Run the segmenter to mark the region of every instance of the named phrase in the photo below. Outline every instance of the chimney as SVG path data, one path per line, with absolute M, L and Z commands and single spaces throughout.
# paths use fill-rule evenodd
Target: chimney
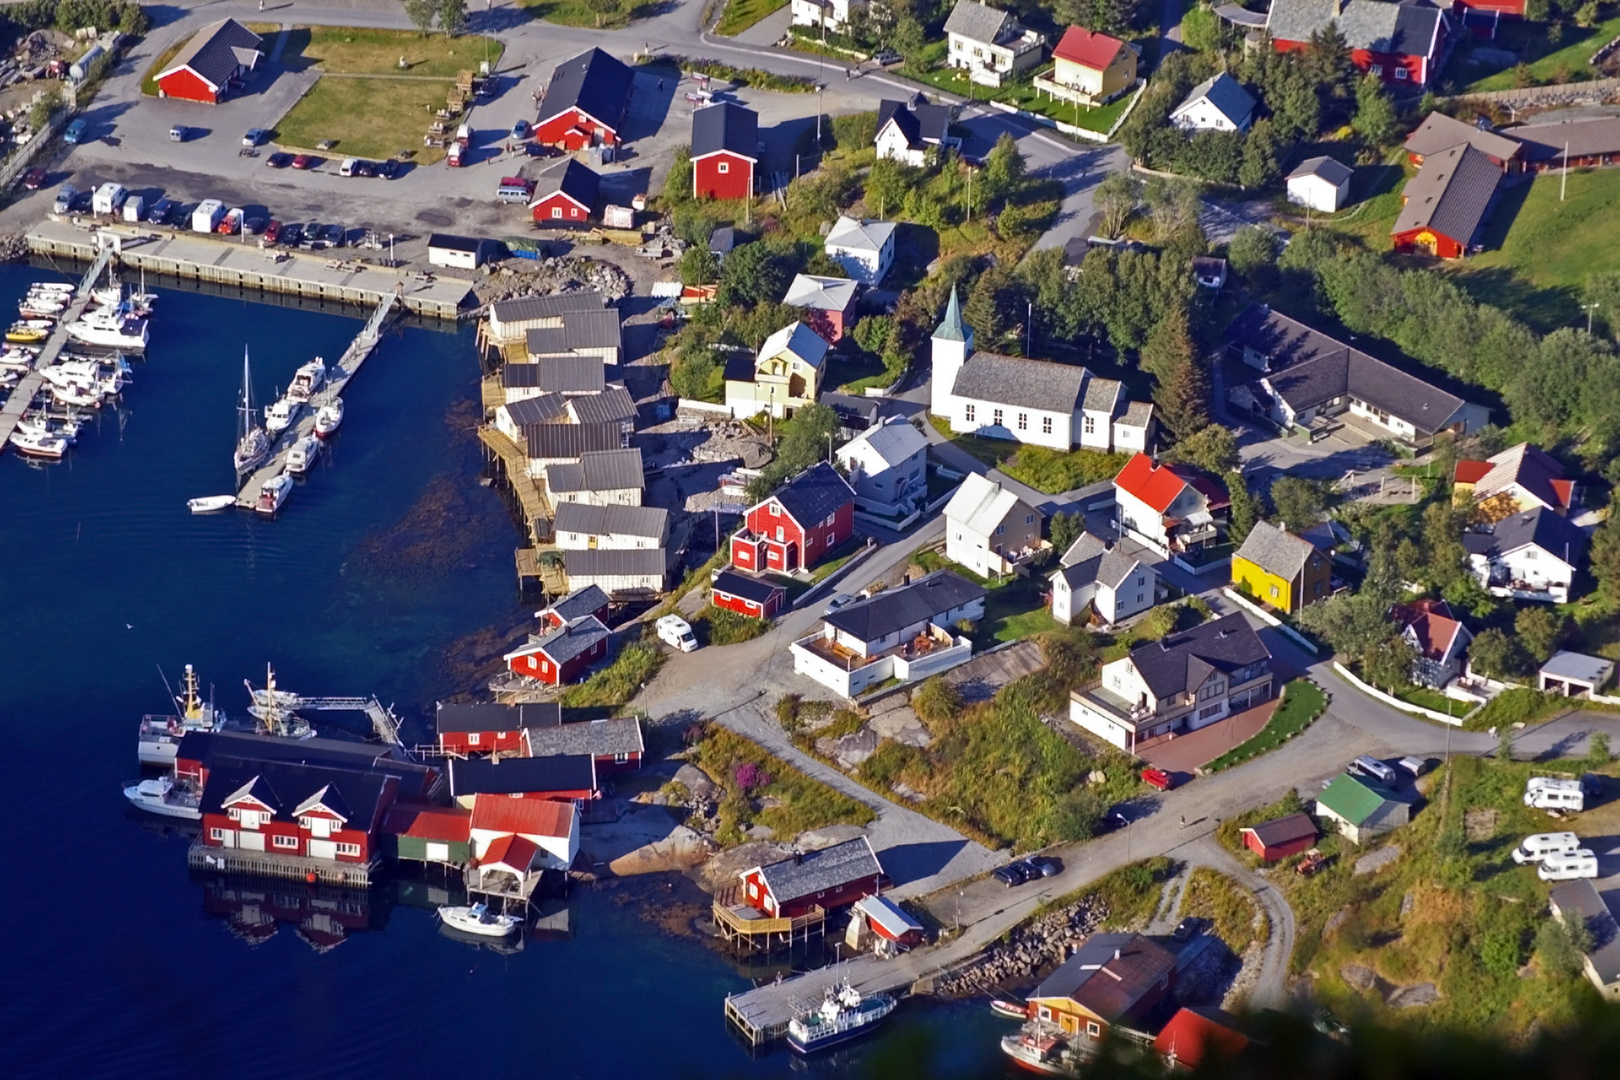
M 1117 948 L 1114 951 L 1114 959 L 1117 961 L 1121 959 L 1121 950 Z

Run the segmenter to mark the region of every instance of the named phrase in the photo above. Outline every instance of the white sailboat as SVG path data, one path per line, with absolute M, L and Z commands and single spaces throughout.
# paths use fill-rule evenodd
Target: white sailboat
M 437 912 L 441 920 L 446 926 L 465 933 L 491 937 L 504 937 L 516 930 L 520 922 L 516 916 L 492 913 L 483 902 L 467 906 L 442 905 L 438 907 Z
M 248 351 L 244 346 L 243 388 L 239 404 L 238 442 L 234 454 L 234 466 L 238 476 L 251 471 L 263 463 L 269 455 L 272 442 L 267 432 L 257 423 L 257 416 L 253 406 Z

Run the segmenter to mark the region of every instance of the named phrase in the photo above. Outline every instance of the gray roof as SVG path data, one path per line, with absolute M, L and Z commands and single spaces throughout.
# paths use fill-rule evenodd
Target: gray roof
M 586 452 L 621 448 L 623 437 L 619 425 L 614 423 L 580 424 L 548 423 L 524 427 L 528 456 L 532 459 L 562 459 L 577 458 Z
M 1116 423 L 1129 427 L 1146 428 L 1152 420 L 1154 405 L 1150 402 L 1131 401 L 1121 415 L 1116 419 Z
M 847 215 L 841 215 L 826 236 L 825 246 L 878 253 L 892 238 L 897 225 L 892 222 L 856 219 Z
M 188 68 L 216 88 L 223 88 L 241 67 L 255 67 L 262 38 L 233 19 L 225 19 L 202 26 L 181 50 L 175 54 L 159 77 L 182 68 Z
M 1243 85 L 1224 71 L 1196 85 L 1176 108 L 1177 112 L 1204 98 L 1236 127 L 1242 127 L 1252 115 L 1257 104 L 1256 100 Z
M 716 153 L 723 152 L 757 161 L 758 115 L 752 110 L 731 102 L 721 102 L 697 110 L 692 116 L 692 130 L 689 155 L 694 159 Z
M 520 428 L 526 428 L 534 425 L 567 423 L 566 401 L 560 394 L 547 393 L 538 396 L 511 402 L 504 406 L 513 423 Z M 531 368 L 536 365 L 508 365 L 509 369 L 513 367 Z
M 588 615 L 593 615 L 609 605 L 610 601 L 606 593 L 594 584 L 581 588 L 575 589 L 548 606 L 545 611 L 554 613 L 566 623 Z
M 796 321 L 771 334 L 763 343 L 757 355 L 758 361 L 763 361 L 788 352 L 812 367 L 820 367 L 826 357 L 830 347 L 828 342 L 802 321 Z
M 608 755 L 640 753 L 645 747 L 639 719 L 634 716 L 584 721 L 577 721 L 541 726 L 527 726 L 526 736 L 532 758 L 579 755 L 603 756 Z
M 547 485 L 550 490 L 560 492 L 597 491 L 644 489 L 645 481 L 641 453 L 638 447 L 587 452 L 582 454 L 577 463 L 564 463 L 551 466 L 547 472 Z
M 1471 553 L 1493 557 L 1500 557 L 1525 547 L 1533 545 L 1576 567 L 1582 562 L 1587 544 L 1587 537 L 1584 531 L 1553 510 L 1537 506 L 1534 510 L 1514 514 L 1497 522 L 1489 532 L 1466 532 L 1463 538 L 1465 548 Z
M 1072 589 L 1096 582 L 1116 589 L 1133 572 L 1140 562 L 1137 558 L 1124 554 L 1096 536 L 1088 532 L 1082 534 L 1063 555 L 1059 569 L 1053 576 L 1061 576 Z
M 520 367 L 533 368 L 535 373 L 533 385 L 549 393 L 600 393 L 605 387 L 604 361 L 599 357 L 592 355 L 562 355 L 558 356 L 539 356 L 533 364 L 509 364 L 506 368 Z M 530 331 L 531 334 L 545 331 Z
M 494 321 L 517 322 L 562 316 L 563 312 L 599 309 L 605 305 L 604 296 L 593 290 L 588 290 L 539 296 L 523 296 L 494 302 L 489 310 Z
M 1093 377 L 1087 381 L 1082 402 L 1082 408 L 1089 411 L 1107 412 L 1111 416 L 1123 391 L 1122 383 L 1116 380 Z
M 583 349 L 620 349 L 622 341 L 619 314 L 615 309 L 599 308 L 562 312 L 560 326 L 529 329 L 526 335 L 526 347 L 531 356 L 565 353 Z
M 518 731 L 526 727 L 559 723 L 561 706 L 554 702 L 517 704 L 477 703 L 450 704 L 436 703 L 435 728 L 438 734 L 474 732 Z
M 1569 156 L 1576 158 L 1620 154 L 1620 117 L 1600 117 L 1554 123 L 1526 125 L 1503 133 L 1507 137 L 1519 142 L 1523 146 L 1522 156 L 1527 162 L 1547 161 L 1564 156 L 1567 145 Z
M 610 534 L 653 538 L 661 540 L 667 536 L 669 525 L 669 512 L 662 508 L 614 505 L 598 506 L 566 501 L 555 508 L 554 531 L 579 533 L 598 536 Z
M 1318 177 L 1337 187 L 1353 176 L 1353 169 L 1334 158 L 1326 156 L 1318 156 L 1304 160 L 1288 175 L 1287 180 L 1311 176 Z
M 861 397 L 830 392 L 819 394 L 817 402 L 833 409 L 839 416 L 845 428 L 862 429 L 876 424 L 881 405 L 880 399 Z
M 594 210 L 599 190 L 600 180 L 599 175 L 575 158 L 569 158 L 546 168 L 537 175 L 529 205 L 532 207 L 560 192 L 578 204 L 588 213 Z
M 528 647 L 543 650 L 554 662 L 561 664 L 588 651 L 610 636 L 609 629 L 591 614 L 574 620 L 561 627 L 544 634 L 532 636 Z
M 1312 557 L 1318 555 L 1317 549 L 1307 540 L 1293 535 L 1267 521 L 1256 521 L 1235 556 L 1242 558 L 1270 573 L 1290 582 L 1298 577 Z
M 636 407 L 627 390 L 621 386 L 616 385 L 605 388 L 601 393 L 578 395 L 568 399 L 568 408 L 576 423 L 582 424 L 601 423 L 623 423 L 634 420 L 637 414 Z
M 565 569 L 569 576 L 586 578 L 618 576 L 653 577 L 666 575 L 668 568 L 668 555 L 663 548 L 623 549 L 599 549 L 564 551 Z
M 1542 674 L 1557 678 L 1572 679 L 1597 685 L 1603 684 L 1615 670 L 1615 660 L 1565 650 L 1561 650 L 1553 655 L 1538 671 Z
M 779 503 L 784 511 L 805 529 L 853 501 L 854 494 L 847 481 L 828 462 L 819 462 L 794 477 L 770 497 Z
M 709 241 L 709 250 L 716 255 L 723 255 L 732 251 L 739 241 L 739 233 L 733 226 L 721 226 L 712 230 Z
M 1130 660 L 1156 698 L 1162 699 L 1184 691 L 1195 690 L 1214 672 L 1227 673 L 1270 658 L 1269 651 L 1241 613 L 1234 613 L 1135 648 L 1129 654 Z
M 827 890 L 839 888 L 866 878 L 883 876 L 882 868 L 867 837 L 862 836 L 818 850 L 756 868 L 779 906 Z
M 1593 950 L 1586 954 L 1587 961 L 1606 988 L 1620 981 L 1620 929 L 1607 902 L 1590 879 L 1578 879 L 1560 885 L 1551 891 L 1550 900 L 1564 919 L 1584 921 L 1593 939 Z
M 961 315 L 957 289 L 953 285 L 946 309 L 939 325 L 931 336 L 934 340 L 966 341 L 968 332 Z
M 889 466 L 898 465 L 920 451 L 926 450 L 929 442 L 911 422 L 894 421 L 869 428 L 839 450 L 841 454 L 859 443 L 865 443 Z
M 1005 33 L 1018 25 L 1011 14 L 989 6 L 978 0 L 958 0 L 945 23 L 946 34 L 956 34 L 977 42 L 994 43 Z
M 986 589 L 948 570 L 938 570 L 915 580 L 911 584 L 883 590 L 867 600 L 848 605 L 826 616 L 825 623 L 863 641 L 875 641 L 905 628 L 931 619 L 953 609 L 989 595 Z
M 1396 235 L 1418 229 L 1429 229 L 1467 246 L 1473 243 L 1484 222 L 1503 176 L 1501 169 L 1485 154 L 1465 143 L 1427 157 L 1422 168 L 1406 185 L 1403 191 L 1404 203 L 1390 234 Z
M 785 586 L 750 574 L 746 574 L 728 569 L 716 574 L 711 582 L 711 590 L 734 596 L 764 606 L 774 594 L 785 593 Z
M 1273 40 L 1284 42 L 1308 42 L 1312 34 L 1335 22 L 1350 48 L 1412 56 L 1428 56 L 1443 19 L 1441 10 L 1420 2 L 1391 3 L 1380 0 L 1272 0 L 1266 27 Z
M 828 311 L 843 311 L 848 308 L 855 297 L 857 283 L 850 279 L 838 277 L 828 277 L 800 273 L 795 275 L 782 301 L 786 305 Z
M 540 124 L 576 108 L 610 128 L 617 130 L 624 120 L 634 79 L 633 71 L 622 62 L 599 49 L 594 49 L 558 64 L 553 71 L 543 102 L 544 111 L 539 118 Z
M 1566 507 L 1572 499 L 1555 485 L 1564 479 L 1564 471 L 1561 464 L 1540 448 L 1528 443 L 1520 443 L 1488 458 L 1486 462 L 1491 468 L 1473 484 L 1472 498 L 1477 503 L 1515 485 L 1547 506 Z
M 1056 362 L 1019 358 L 984 352 L 975 352 L 958 371 L 952 391 L 957 397 L 1058 412 L 1070 412 L 1079 401 L 1090 374 L 1086 367 Z
M 1404 148 L 1410 153 L 1425 157 L 1461 144 L 1468 144 L 1492 157 L 1505 161 L 1515 157 L 1521 149 L 1520 144 L 1513 139 L 1462 121 L 1436 111 L 1429 114 L 1404 142 Z
M 980 473 L 968 473 L 944 508 L 944 518 L 954 526 L 965 528 L 980 537 L 989 537 L 1019 505 L 1028 513 L 1036 512 L 1015 493 Z

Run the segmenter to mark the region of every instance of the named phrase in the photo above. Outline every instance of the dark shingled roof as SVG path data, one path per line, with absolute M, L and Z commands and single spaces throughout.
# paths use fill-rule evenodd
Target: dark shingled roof
M 1427 229 L 1445 236 L 1466 247 L 1474 242 L 1492 204 L 1503 172 L 1490 158 L 1470 145 L 1461 144 L 1427 157 L 1422 168 L 1406 185 L 1403 192 L 1404 203 L 1390 234 L 1397 236 L 1417 229 Z
M 776 594 L 785 594 L 785 586 L 756 577 L 729 570 L 725 570 L 716 575 L 711 584 L 712 591 L 722 592 L 763 606 Z
M 562 463 L 548 467 L 546 484 L 550 490 L 557 492 L 599 491 L 641 489 L 646 486 L 640 449 L 636 448 L 587 452 L 581 455 L 578 463 Z
M 882 868 L 867 838 L 862 836 L 816 851 L 810 852 L 757 868 L 779 906 L 828 890 L 836 889 L 863 879 L 883 876 Z
M 1109 1023 L 1116 1023 L 1132 1014 L 1139 1002 L 1157 985 L 1167 978 L 1175 966 L 1175 955 L 1146 937 L 1132 933 L 1098 933 L 1092 935 L 1029 996 L 1029 1000 L 1068 999 L 1080 1004 Z
M 639 753 L 645 749 L 639 720 L 633 716 L 589 721 L 577 721 L 543 727 L 531 727 L 526 734 L 531 758 L 582 755 L 598 756 Z
M 620 349 L 623 342 L 619 314 L 614 308 L 594 308 L 561 313 L 561 326 L 532 328 L 526 331 L 526 350 L 530 356 L 555 355 L 583 349 Z
M 1468 144 L 1490 156 L 1505 161 L 1513 158 L 1520 152 L 1520 144 L 1509 137 L 1456 119 L 1439 112 L 1431 112 L 1405 140 L 1404 147 L 1408 152 L 1425 158 L 1429 156 L 1462 144 Z
M 1211 105 L 1236 127 L 1241 127 L 1252 116 L 1257 103 L 1252 94 L 1237 80 L 1223 71 L 1194 87 L 1177 107 L 1176 112 L 1202 99 L 1208 99 Z
M 519 651 L 524 652 L 539 650 L 559 665 L 585 653 L 610 636 L 608 629 L 593 615 L 585 615 L 569 622 L 563 626 L 538 635 L 531 635 L 529 644 Z
M 665 550 L 660 548 L 624 549 L 597 549 L 564 551 L 565 572 L 571 577 L 591 578 L 624 576 L 637 577 L 663 576 L 667 574 L 668 556 Z
M 477 732 L 515 732 L 529 726 L 544 726 L 560 722 L 560 706 L 554 702 L 509 705 L 489 703 L 454 704 L 437 703 L 435 718 L 436 730 L 439 734 Z
M 1464 547 L 1473 554 L 1499 557 L 1532 544 L 1577 567 L 1583 560 L 1588 540 L 1585 532 L 1561 515 L 1548 508 L 1538 507 L 1530 511 L 1514 514 L 1497 522 L 1490 532 L 1466 532 L 1463 537 Z
M 853 492 L 844 478 L 827 462 L 819 462 L 794 477 L 765 501 L 775 500 L 802 527 L 806 528 L 823 519 L 854 499 Z
M 1337 186 L 1353 176 L 1353 169 L 1334 158 L 1326 156 L 1316 156 L 1303 161 L 1287 176 L 1288 180 L 1310 176 L 1317 177 Z
M 698 109 L 693 113 L 690 155 L 693 160 L 712 154 L 724 152 L 753 161 L 757 161 L 758 127 L 758 115 L 752 110 L 730 102 L 725 102 Z
M 1563 158 L 1567 144 L 1569 157 L 1576 158 L 1620 154 L 1620 117 L 1600 117 L 1554 123 L 1534 124 L 1512 129 L 1502 134 L 1522 144 L 1522 157 L 1528 162 L 1543 162 Z
M 594 210 L 599 190 L 600 176 L 575 158 L 569 158 L 543 170 L 537 175 L 530 203 L 531 208 L 560 192 L 589 212 Z
M 940 145 L 948 134 L 953 112 L 950 106 L 931 104 L 921 101 L 910 103 L 882 99 L 878 112 L 877 129 L 880 133 L 892 118 L 910 148 L 919 150 L 931 145 Z
M 1163 699 L 1182 692 L 1197 689 L 1209 675 L 1217 671 L 1228 674 L 1254 663 L 1268 660 L 1271 654 L 1241 613 L 1234 613 L 1135 648 L 1129 654 L 1130 660 L 1156 698 Z
M 958 372 L 951 392 L 962 398 L 1058 412 L 1070 412 L 1080 399 L 1090 374 L 1086 367 L 1050 361 L 1011 357 L 987 352 L 974 352 Z
M 883 590 L 869 599 L 848 605 L 825 616 L 825 623 L 862 641 L 874 641 L 904 628 L 924 621 L 988 595 L 986 589 L 948 570 L 937 570 L 904 586 Z
M 1297 813 L 1263 822 L 1241 831 L 1254 833 L 1262 845 L 1268 847 L 1277 846 L 1308 837 L 1315 839 L 1318 830 L 1307 813 Z
M 600 393 L 605 387 L 604 361 L 596 355 L 559 355 L 555 356 L 539 356 L 532 365 L 507 364 L 507 369 L 522 366 L 535 368 L 537 377 L 534 385 L 548 393 Z M 543 331 L 530 331 L 530 335 Z
M 293 763 L 232 761 L 210 769 L 201 804 L 202 813 L 225 814 L 224 802 L 250 784 L 249 794 L 269 806 L 277 817 L 288 818 L 309 798 L 326 789 L 322 801 L 341 814 L 356 827 L 365 831 L 379 818 L 379 804 L 387 786 L 388 776 L 376 773 L 364 773 Z
M 620 448 L 623 439 L 619 423 L 574 424 L 548 423 L 527 426 L 523 429 L 526 439 L 528 456 L 532 459 L 560 459 L 577 458 L 586 452 Z
M 632 70 L 622 62 L 599 49 L 593 49 L 556 65 L 545 95 L 540 125 L 572 109 L 577 109 L 615 131 L 622 125 L 628 105 L 634 77 Z
M 595 760 L 588 754 L 575 755 L 540 757 L 506 757 L 497 761 L 487 758 L 451 758 L 449 764 L 450 785 L 453 797 L 488 794 L 532 794 L 596 789 Z
M 843 426 L 855 430 L 862 430 L 876 424 L 881 403 L 878 399 L 859 397 L 831 392 L 819 394 L 817 402 L 832 408 L 838 415 Z
M 444 250 L 475 253 L 484 245 L 491 242 L 483 239 L 451 234 L 434 233 L 430 235 L 428 245 L 430 249 L 435 248 Z
M 1444 18 L 1441 9 L 1419 2 L 1391 3 L 1380 0 L 1272 0 L 1267 23 L 1269 35 L 1277 42 L 1308 42 L 1312 34 L 1326 28 L 1330 23 L 1337 25 L 1349 48 L 1411 56 L 1428 56 Z
M 257 53 L 263 39 L 233 19 L 227 19 L 204 25 L 172 59 L 158 78 L 185 67 L 218 89 L 222 89 L 241 67 L 254 67 L 258 57 L 248 57 L 247 52 Z
M 375 771 L 383 774 L 425 776 L 433 772 L 428 766 L 403 758 L 397 748 L 320 737 L 300 740 L 231 731 L 204 732 L 192 731 L 183 736 L 177 750 L 180 759 L 200 762 L 211 769 L 225 761 L 281 762 L 357 771 Z
M 669 533 L 669 511 L 662 508 L 639 506 L 607 505 L 603 506 L 572 502 L 566 502 L 556 506 L 553 527 L 556 533 L 570 532 L 591 535 L 617 534 L 662 539 Z
M 609 605 L 610 598 L 595 584 L 575 589 L 550 605 L 544 610 L 555 614 L 565 622 L 570 622 L 575 619 L 594 614 Z
M 604 299 L 600 293 L 593 291 L 579 291 L 540 296 L 524 296 L 494 302 L 491 306 L 491 317 L 497 321 L 516 322 L 561 316 L 564 312 L 598 309 L 604 307 Z
M 567 422 L 566 400 L 558 393 L 546 393 L 535 397 L 525 398 L 511 402 L 504 406 L 513 424 L 525 429 L 532 425 L 549 425 Z M 534 364 L 507 365 L 506 370 L 510 371 L 515 368 L 537 368 Z
M 627 390 L 620 386 L 609 386 L 600 393 L 572 396 L 568 401 L 568 407 L 577 424 L 616 423 L 621 425 L 628 421 L 633 421 L 637 414 L 636 407 Z

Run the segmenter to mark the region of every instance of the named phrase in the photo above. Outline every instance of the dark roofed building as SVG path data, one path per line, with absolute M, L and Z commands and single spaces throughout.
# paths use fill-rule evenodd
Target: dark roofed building
M 538 798 L 560 798 L 587 799 L 595 797 L 597 783 L 594 759 L 587 753 L 566 756 L 481 758 L 451 758 L 449 767 L 451 794 L 462 805 L 471 807 L 473 797 L 479 795 L 520 795 Z
M 1085 367 L 1052 361 L 1021 358 L 976 351 L 963 365 L 957 374 L 952 392 L 958 397 L 1047 410 L 1074 409 L 1079 403 L 1091 374 Z
M 1474 576 L 1494 595 L 1516 599 L 1561 603 L 1568 602 L 1575 572 L 1584 561 L 1588 542 L 1587 533 L 1554 510 L 1539 506 L 1527 511 L 1515 513 L 1491 525 L 1487 531 L 1467 531 L 1462 538 Z
M 540 121 L 536 126 L 536 138 L 540 143 L 573 152 L 590 146 L 616 146 L 621 140 L 620 131 L 627 111 L 635 75 L 628 66 L 600 49 L 594 48 L 556 65 L 545 94 Z
M 662 548 L 572 550 L 564 552 L 564 568 L 572 587 L 595 584 L 616 599 L 647 598 L 662 593 L 668 585 L 669 553 Z
M 620 449 L 624 441 L 620 425 L 615 423 L 577 424 L 548 423 L 524 427 L 524 432 L 528 457 L 533 461 L 566 461 L 579 459 L 585 452 Z
M 579 395 L 569 398 L 567 408 L 575 424 L 617 423 L 624 434 L 628 435 L 633 432 L 637 412 L 636 407 L 627 390 L 618 385 L 608 387 L 600 393 Z
M 880 100 L 875 141 L 878 156 L 902 161 L 915 166 L 922 166 L 928 150 L 960 145 L 960 140 L 949 134 L 955 111 L 951 106 L 930 104 L 919 94 L 908 102 Z
M 640 505 L 645 479 L 640 449 L 634 448 L 586 452 L 575 462 L 558 463 L 547 468 L 547 486 L 556 501 L 576 501 L 603 504 Z
M 549 226 L 587 224 L 594 214 L 599 194 L 600 176 L 577 159 L 570 158 L 549 167 L 538 174 L 530 202 L 534 223 Z
M 263 39 L 233 19 L 225 19 L 202 26 L 156 77 L 159 96 L 212 104 L 220 102 L 231 88 L 255 70 L 259 57 Z
M 507 364 L 504 368 L 534 368 L 534 387 L 545 393 L 562 395 L 579 394 L 597 394 L 606 389 L 604 363 L 599 356 L 584 354 L 569 354 L 539 355 L 533 364 Z M 535 334 L 550 333 L 544 330 L 529 331 L 531 341 Z
M 878 893 L 888 881 L 867 837 L 862 836 L 815 851 L 795 855 L 777 862 L 752 868 L 741 874 L 746 903 L 772 917 L 791 918 L 808 913 L 814 908 L 829 909 L 851 904 L 865 895 Z
M 868 652 L 882 648 L 882 642 L 902 637 L 915 628 L 934 621 L 948 626 L 969 615 L 956 613 L 976 609 L 981 612 L 988 590 L 948 570 L 937 570 L 906 585 L 883 590 L 869 599 L 851 604 L 827 615 L 824 623 L 838 632 L 840 639 L 847 637 L 866 644 Z
M 550 356 L 585 355 L 592 356 L 607 364 L 618 364 L 622 344 L 622 336 L 619 312 L 609 307 L 563 312 L 553 325 L 530 328 L 525 333 L 526 350 L 531 359 Z
M 820 462 L 793 477 L 777 491 L 745 512 L 746 528 L 732 538 L 731 562 L 741 569 L 751 571 L 775 570 L 788 572 L 812 566 L 853 535 L 854 492 L 844 478 L 827 462 Z
M 593 616 L 606 625 L 610 604 L 609 597 L 598 587 L 593 585 L 574 589 L 541 611 L 536 613 L 537 617 L 554 626 L 561 626 L 587 616 Z
M 497 257 L 497 253 L 505 248 L 494 240 L 453 234 L 435 233 L 428 238 L 429 264 L 460 269 L 473 269 Z
M 1404 186 L 1402 208 L 1391 231 L 1393 246 L 1399 252 L 1426 254 L 1442 258 L 1460 258 L 1479 246 L 1483 226 L 1494 202 L 1503 171 L 1490 157 L 1468 144 L 1460 144 L 1426 157 L 1424 167 Z
M 1095 1047 L 1115 1024 L 1150 1030 L 1161 1006 L 1170 1006 L 1176 970 L 1176 955 L 1150 939 L 1135 933 L 1093 933 L 1027 997 L 1036 1019 L 1055 1025 L 1083 1047 Z
M 1264 26 L 1278 52 L 1296 51 L 1308 47 L 1313 35 L 1336 25 L 1349 48 L 1351 62 L 1359 71 L 1374 73 L 1387 82 L 1422 88 L 1434 80 L 1451 29 L 1445 11 L 1420 0 L 1389 2 L 1382 0 L 1272 0 Z M 1233 5 L 1220 9 L 1221 16 L 1244 25 L 1243 10 Z
M 181 737 L 176 754 L 176 776 L 204 785 L 213 769 L 231 762 L 299 764 L 321 768 L 392 775 L 402 779 L 402 790 L 414 795 L 428 795 L 440 775 L 434 768 L 406 758 L 401 748 L 327 738 L 292 739 L 234 731 L 189 731 Z
M 711 583 L 711 603 L 716 607 L 736 612 L 749 617 L 765 619 L 773 618 L 785 603 L 786 591 L 782 584 L 759 577 L 726 569 L 717 573 Z
M 576 681 L 588 667 L 606 657 L 611 633 L 595 614 L 591 614 L 561 622 L 557 620 L 545 620 L 542 633 L 531 635 L 527 644 L 505 655 L 503 659 L 513 673 L 549 685 L 557 686 Z
M 522 731 L 526 727 L 560 722 L 560 706 L 555 703 L 542 703 L 511 705 L 487 703 L 465 704 L 440 704 L 436 706 L 435 723 L 440 749 L 450 754 L 464 754 L 494 752 L 516 752 L 522 749 Z
M 326 768 L 294 762 L 258 762 L 235 760 L 222 763 L 211 772 L 202 794 L 200 809 L 202 818 L 201 843 L 217 849 L 248 847 L 247 839 L 256 840 L 255 859 L 272 863 L 285 856 L 367 866 L 375 863 L 382 853 L 377 848 L 384 816 L 400 793 L 400 780 L 391 775 Z M 253 814 L 256 827 L 246 828 L 243 821 Z M 367 876 L 361 870 L 356 879 L 363 884 Z
M 538 296 L 531 295 L 497 301 L 490 305 L 488 326 L 491 337 L 502 342 L 523 338 L 527 330 L 547 326 L 561 325 L 561 318 L 566 312 L 599 309 L 605 306 L 604 297 L 594 289 Z
M 594 759 L 598 773 L 639 767 L 645 747 L 639 718 L 631 716 L 526 727 L 523 738 L 528 755 L 532 757 L 573 757 L 588 755 Z
M 819 394 L 817 402 L 833 409 L 840 419 L 842 428 L 850 437 L 875 425 L 877 421 L 881 403 L 879 399 L 860 397 L 832 392 Z
M 1240 830 L 1244 844 L 1264 862 L 1275 862 L 1307 850 L 1315 843 L 1318 833 L 1315 825 L 1307 813 L 1298 813 L 1274 819 Z
M 1568 166 L 1578 168 L 1608 166 L 1620 158 L 1620 117 L 1608 116 L 1539 124 L 1530 124 L 1502 133 L 1522 146 L 1521 155 L 1528 167 L 1537 171 Z
M 1488 157 L 1499 167 L 1505 170 L 1521 153 L 1521 144 L 1514 139 L 1485 128 L 1453 118 L 1436 110 L 1429 114 L 1403 143 L 1413 165 L 1422 166 L 1428 157 L 1463 144 L 1470 145 Z

